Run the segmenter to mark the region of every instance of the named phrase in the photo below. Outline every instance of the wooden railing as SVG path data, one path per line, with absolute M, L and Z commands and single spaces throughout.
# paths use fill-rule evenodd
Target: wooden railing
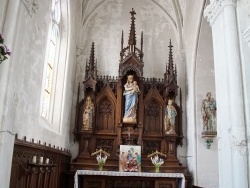
M 67 178 L 64 177 L 69 168 L 71 157 L 69 151 L 61 148 L 49 145 L 47 147 L 46 143 L 42 144 L 39 140 L 38 143 L 34 143 L 34 139 L 30 142 L 26 141 L 26 137 L 22 140 L 17 138 L 16 136 L 13 155 L 11 174 L 10 184 L 10 188 L 63 188 L 66 183 L 67 185 Z

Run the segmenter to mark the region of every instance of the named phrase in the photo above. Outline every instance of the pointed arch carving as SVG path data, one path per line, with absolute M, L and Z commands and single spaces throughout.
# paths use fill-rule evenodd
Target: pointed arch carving
M 100 132 L 109 132 L 114 133 L 115 131 L 115 126 L 116 100 L 115 96 L 108 84 L 103 88 L 103 89 L 98 95 L 96 99 L 96 126 L 95 130 L 97 133 Z
M 131 70 L 135 71 L 138 77 L 142 77 L 143 75 L 143 63 L 142 63 L 132 55 L 127 57 L 126 57 L 123 63 L 120 64 L 120 70 L 119 75 L 122 76 L 126 75 L 128 71 L 132 71 Z
M 144 133 L 147 134 L 153 134 L 162 135 L 163 131 L 163 129 L 162 125 L 164 116 L 163 111 L 165 105 L 163 100 L 160 94 L 155 86 L 153 86 L 146 97 L 144 101 Z

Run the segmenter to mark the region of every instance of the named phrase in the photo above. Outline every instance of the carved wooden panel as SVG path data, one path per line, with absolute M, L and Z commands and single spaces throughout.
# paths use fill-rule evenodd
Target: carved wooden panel
M 147 140 L 143 141 L 143 150 L 142 148 L 143 154 L 149 154 L 153 152 L 151 151 L 160 151 L 161 147 L 161 142 L 159 141 L 158 141 Z
M 145 180 L 141 181 L 143 180 L 132 181 L 134 180 L 119 180 L 111 181 L 113 180 L 108 180 L 107 183 L 107 187 L 118 188 L 150 188 L 154 187 L 154 181 Z
M 83 114 L 85 106 L 85 102 L 83 100 L 80 104 L 79 111 L 80 116 L 79 114 L 79 121 L 78 119 L 79 124 L 77 128 L 79 132 L 80 131 L 82 130 L 83 122 Z
M 177 180 L 173 179 L 174 180 L 160 181 L 156 181 L 155 184 L 155 188 L 177 188 L 178 187 L 178 183 Z
M 120 144 L 125 145 L 137 145 L 138 143 L 138 138 L 130 137 L 131 138 L 126 137 L 124 138 L 122 138 L 122 143 Z
M 97 113 L 96 117 L 97 121 L 96 128 L 97 132 L 99 130 L 104 130 L 108 132 L 112 132 L 114 130 L 115 118 L 115 107 L 111 100 L 108 99 L 110 98 L 104 97 L 97 105 Z
M 145 134 L 162 135 L 163 123 L 163 119 L 164 112 L 163 114 L 165 104 L 156 86 L 154 85 L 153 85 L 144 100 L 144 132 Z
M 106 151 L 106 152 L 111 153 L 111 152 L 113 149 L 114 140 L 112 139 L 97 139 L 96 142 L 96 147 L 97 149 L 101 149 L 101 148 Z
M 97 93 L 100 93 L 102 89 L 103 89 L 106 84 L 108 84 L 115 96 L 117 95 L 116 90 L 116 85 L 118 78 L 113 76 L 114 77 L 109 76 L 105 76 L 99 75 L 101 76 L 97 76 Z
M 81 188 L 105 188 L 105 179 L 101 178 L 95 178 L 95 179 L 88 177 L 86 177 L 84 181 L 83 187 Z
M 42 188 L 46 187 L 51 188 L 59 188 L 63 187 L 66 180 L 62 177 L 64 177 L 64 172 L 68 170 L 69 165 L 70 161 L 70 155 L 68 151 L 52 148 L 50 144 L 48 146 L 39 144 L 41 143 L 36 144 L 33 142 L 27 142 L 22 140 L 16 139 L 15 142 L 12 163 L 11 175 L 10 188 Z M 37 158 L 34 161 L 34 155 Z M 43 158 L 43 161 L 40 159 Z
M 163 96 L 163 92 L 164 84 L 163 85 L 164 81 L 163 83 L 164 80 L 163 79 L 151 78 L 145 78 L 144 81 L 144 97 L 146 96 L 153 87 L 154 85 L 160 94 L 160 96 Z
M 79 183 L 79 188 L 175 188 L 180 187 L 180 181 L 176 178 L 168 178 L 164 177 L 160 178 L 138 177 L 115 177 L 111 176 L 101 177 L 90 176 L 86 176 L 80 180 Z
M 162 128 L 161 129 L 162 123 L 162 110 L 161 106 L 156 100 L 152 99 L 153 100 L 148 101 L 146 105 L 145 104 L 144 119 L 144 127 L 145 125 L 144 133 L 156 133 L 161 134 Z

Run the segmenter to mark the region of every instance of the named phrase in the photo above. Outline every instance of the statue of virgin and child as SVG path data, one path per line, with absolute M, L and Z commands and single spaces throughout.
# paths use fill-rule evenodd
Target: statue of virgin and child
M 134 80 L 133 75 L 128 75 L 127 77 L 127 81 L 125 85 L 124 86 L 124 90 L 123 94 L 125 97 L 125 110 L 123 119 L 123 123 L 129 123 L 136 124 L 136 114 L 138 99 L 138 95 L 140 94 L 140 90 L 138 84 L 137 86 L 137 81 Z

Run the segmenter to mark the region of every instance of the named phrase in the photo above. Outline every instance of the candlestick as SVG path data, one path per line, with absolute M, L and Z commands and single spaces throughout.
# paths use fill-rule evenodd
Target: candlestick
M 40 157 L 40 162 L 39 160 L 40 164 L 43 164 L 43 157 Z
M 32 163 L 36 163 L 37 157 L 35 156 L 33 156 L 32 161 Z

